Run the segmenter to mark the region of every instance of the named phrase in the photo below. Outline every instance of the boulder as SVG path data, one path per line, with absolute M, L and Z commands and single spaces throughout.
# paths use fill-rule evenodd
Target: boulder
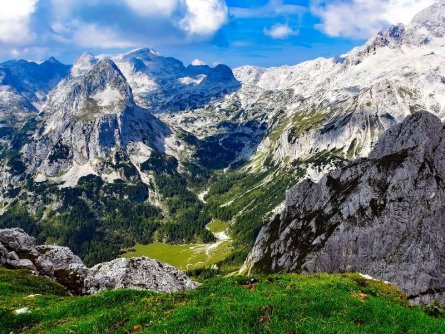
M 5 229 L 1 230 L 0 237 L 0 242 L 6 249 L 14 251 L 20 258 L 34 259 L 38 254 L 38 253 L 35 247 L 36 243 L 35 239 L 27 234 L 21 229 L 17 228 L 13 228 L 11 229 Z
M 17 269 L 24 269 L 29 270 L 35 272 L 37 271 L 36 268 L 31 260 L 27 259 L 12 259 L 7 261 L 6 266 L 10 268 Z
M 82 292 L 83 288 L 83 282 L 87 269 L 80 258 L 72 253 L 70 249 L 66 247 L 44 245 L 36 247 L 40 255 L 35 259 L 35 264 L 40 274 L 46 276 L 55 281 L 56 281 L 66 287 L 68 291 L 77 294 Z
M 5 246 L 4 247 L 2 243 L 0 243 L 0 266 L 3 265 L 5 265 L 7 259 L 5 258 L 7 257 L 8 251 Z
M 92 294 L 103 290 L 120 289 L 127 289 L 150 290 L 158 292 L 169 292 L 192 289 L 198 285 L 181 271 L 171 266 L 158 261 L 143 257 L 130 259 L 119 258 L 110 262 L 99 264 L 90 269 L 85 266 L 81 259 L 66 247 L 47 245 L 36 246 L 35 240 L 20 229 L 0 229 L 0 265 L 15 269 L 27 269 L 49 278 L 64 286 L 70 293 L 78 295 L 83 294 Z
M 190 279 L 181 271 L 167 264 L 151 259 L 143 257 L 137 258 L 122 258 L 116 259 L 110 262 L 99 264 L 90 269 L 85 281 L 84 293 L 93 294 L 102 290 L 119 289 L 126 289 L 149 290 L 160 292 L 170 292 L 193 289 L 198 285 Z

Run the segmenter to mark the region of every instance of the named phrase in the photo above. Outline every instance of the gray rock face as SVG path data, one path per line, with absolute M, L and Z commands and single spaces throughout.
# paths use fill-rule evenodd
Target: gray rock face
M 28 235 L 21 229 L 17 228 L 7 229 L 1 230 L 0 237 L 0 243 L 7 249 L 16 253 L 20 257 L 29 259 L 34 258 L 38 255 L 36 248 L 36 243 L 35 238 Z
M 443 247 L 445 240 L 445 129 L 438 118 L 426 112 L 420 112 L 406 118 L 401 124 L 388 130 L 382 137 L 368 158 L 358 160 L 339 170 L 331 172 L 317 184 L 307 180 L 297 185 L 288 192 L 284 211 L 272 221 L 263 227 L 245 264 L 245 268 L 251 273 L 262 272 L 302 272 L 306 273 L 323 272 L 333 273 L 350 272 L 361 272 L 377 278 L 396 283 L 413 302 L 431 303 L 436 298 L 445 305 L 445 251 Z
M 10 254 L 9 252 L 9 258 L 7 262 L 7 265 L 15 269 L 26 269 L 31 271 L 36 272 L 36 269 L 32 261 L 28 259 L 19 259 L 15 253 L 11 252 Z
M 107 263 L 98 264 L 89 270 L 88 275 L 85 280 L 85 293 L 92 294 L 96 293 L 102 290 L 119 289 L 127 289 L 150 290 L 164 292 L 187 290 L 195 288 L 197 284 L 187 277 L 184 273 L 169 265 L 155 260 L 144 257 L 130 259 L 120 258 Z
M 120 289 L 127 289 L 150 290 L 158 292 L 171 292 L 192 289 L 198 285 L 194 282 L 181 271 L 167 264 L 144 257 L 129 259 L 120 258 L 106 263 L 99 264 L 90 269 L 86 267 L 78 256 L 74 255 L 70 249 L 66 247 L 44 245 L 36 246 L 35 240 L 20 229 L 0 229 L 0 266 L 15 269 L 27 269 L 49 278 L 63 285 L 72 294 L 93 294 L 103 290 Z
M 164 139 L 172 132 L 161 122 L 146 110 L 137 106 L 134 100 L 132 91 L 123 74 L 111 60 L 105 59 L 100 61 L 83 75 L 76 77 L 70 77 L 61 82 L 51 93 L 44 108 L 45 112 L 44 129 L 24 148 L 23 161 L 32 171 L 36 171 L 48 177 L 53 177 L 67 172 L 74 166 L 83 166 L 88 169 L 99 170 L 104 161 L 112 161 L 118 152 L 127 157 L 131 154 L 131 144 L 143 144 L 150 148 L 164 151 Z
M 38 258 L 35 260 L 35 264 L 40 274 L 48 277 L 64 286 L 70 291 L 75 293 L 81 291 L 82 291 L 84 278 L 87 272 L 87 268 L 78 256 L 74 255 L 70 249 L 66 247 L 44 245 L 37 247 L 39 254 Z
M 8 253 L 8 251 L 5 246 L 2 246 L 4 245 L 0 243 L 0 265 L 5 265 L 6 263 L 6 257 Z

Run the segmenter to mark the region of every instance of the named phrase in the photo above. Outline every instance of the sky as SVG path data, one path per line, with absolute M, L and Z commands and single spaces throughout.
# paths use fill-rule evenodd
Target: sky
M 132 49 L 149 47 L 157 50 L 162 54 L 180 59 L 187 65 L 191 63 L 212 65 L 223 63 L 233 67 L 248 65 L 268 67 L 272 66 L 291 65 L 319 57 L 331 57 L 343 54 L 355 46 L 362 44 L 374 34 L 392 24 L 408 24 L 416 13 L 432 4 L 436 0 L 12 0 L 0 0 L 0 61 L 20 58 L 39 61 L 53 56 L 65 63 L 72 63 L 81 53 L 88 51 L 94 54 L 127 52 Z

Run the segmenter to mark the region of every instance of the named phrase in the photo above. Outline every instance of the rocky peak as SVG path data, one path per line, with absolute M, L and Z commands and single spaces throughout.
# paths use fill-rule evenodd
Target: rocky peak
M 56 59 L 56 58 L 51 56 L 51 57 L 44 61 L 42 64 L 45 63 L 59 65 L 63 64 Z
M 51 58 L 41 63 L 23 60 L 13 60 L 2 63 L 0 65 L 7 73 L 3 81 L 3 85 L 9 85 L 31 101 L 38 101 L 40 102 L 45 99 L 47 94 L 70 72 L 70 66 L 62 64 L 54 58 Z
M 84 74 L 76 77 L 73 77 L 60 84 L 51 95 L 45 109 L 49 115 L 54 114 L 55 117 L 60 118 L 62 112 L 65 120 L 68 115 L 86 118 L 90 118 L 102 114 L 115 114 L 122 113 L 126 107 L 135 105 L 130 87 L 125 78 L 114 62 L 109 59 L 102 59 Z
M 102 107 L 110 106 L 123 100 L 125 105 L 129 104 L 134 105 L 131 89 L 121 71 L 111 59 L 103 59 L 98 62 L 84 77 L 81 84 L 84 84 L 87 91 L 90 95 L 89 97 L 97 101 L 98 105 Z
M 162 138 L 170 133 L 166 127 L 146 110 L 138 107 L 134 101 L 132 91 L 123 74 L 111 59 L 102 59 L 84 74 L 76 77 L 70 77 L 58 85 L 51 95 L 44 109 L 45 113 L 44 117 L 45 127 L 43 133 L 39 133 L 32 142 L 28 143 L 24 151 L 24 159 L 31 172 L 37 172 L 49 177 L 66 174 L 66 179 L 75 182 L 83 175 L 75 169 L 79 166 L 88 174 L 101 174 L 95 169 L 101 169 L 100 164 L 104 159 L 113 160 L 116 152 L 119 151 L 128 158 L 128 150 L 131 143 L 137 146 L 143 143 L 146 152 L 150 152 L 149 148 L 162 149 Z M 72 175 L 68 173 L 73 168 Z
M 73 76 L 79 76 L 84 74 L 90 70 L 95 64 L 97 64 L 98 60 L 94 55 L 88 52 L 84 52 L 79 58 L 77 58 L 73 65 L 71 72 L 72 77 Z
M 411 23 L 412 29 L 426 28 L 428 32 L 432 34 L 432 36 L 437 37 L 445 37 L 445 1 L 440 1 L 423 10 L 414 17 Z
M 156 50 L 152 48 L 138 48 L 127 53 L 124 55 L 131 57 L 138 57 L 157 56 L 161 56 L 161 54 Z
M 139 49 L 122 55 L 108 57 L 115 61 L 130 78 L 132 73 L 142 73 L 147 75 L 157 82 L 179 78 L 185 75 L 186 69 L 182 62 L 174 58 L 162 56 L 154 50 L 149 48 Z M 131 64 L 131 72 L 127 72 L 128 64 Z
M 432 155 L 434 151 L 442 141 L 444 136 L 444 131 L 442 123 L 438 122 L 438 118 L 429 112 L 421 111 L 406 119 L 399 126 L 388 129 L 378 142 L 368 157 L 372 159 L 379 159 L 402 151 L 414 149 L 423 149 L 427 154 Z
M 236 79 L 230 67 L 229 67 L 225 65 L 219 64 L 208 73 L 207 77 L 203 80 L 202 85 L 230 85 L 234 84 L 235 85 L 239 84 L 239 83 Z
M 370 156 L 353 162 L 341 169 L 330 172 L 317 183 L 307 180 L 300 183 L 287 192 L 285 207 L 281 214 L 263 227 L 244 266 L 250 273 L 261 272 L 326 272 L 330 273 L 359 272 L 397 284 L 413 303 L 431 303 L 436 299 L 445 305 L 445 251 L 443 247 L 445 215 L 445 130 L 439 118 L 426 112 L 420 112 L 406 118 L 402 123 L 385 132 Z

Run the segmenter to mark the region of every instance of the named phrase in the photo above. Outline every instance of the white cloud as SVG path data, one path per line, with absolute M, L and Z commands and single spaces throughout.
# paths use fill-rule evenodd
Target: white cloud
M 180 27 L 189 34 L 192 35 L 208 36 L 212 35 L 222 27 L 228 21 L 228 9 L 225 0 L 182 0 L 186 8 L 186 14 L 180 21 Z
M 18 55 L 25 56 L 43 48 L 49 49 L 51 53 L 67 53 L 78 48 L 95 48 L 110 49 L 137 47 L 148 45 L 159 47 L 163 46 L 182 45 L 211 38 L 228 20 L 228 8 L 225 0 L 0 0 L 0 57 Z
M 391 24 L 409 23 L 416 14 L 423 9 L 433 4 L 436 0 L 354 0 L 346 1 L 344 0 L 328 1 L 313 0 L 311 9 L 314 14 L 320 17 L 321 22 L 317 27 L 329 36 L 338 37 L 363 38 L 367 38 Z
M 143 0 L 125 0 L 128 5 L 134 10 L 143 15 L 152 16 L 156 15 L 157 16 L 169 17 L 176 10 L 178 6 L 178 0 L 149 0 L 151 1 Z
M 272 38 L 273 39 L 285 39 L 289 37 L 294 35 L 298 35 L 298 31 L 294 30 L 287 24 L 277 24 L 269 28 L 265 28 L 264 30 L 264 34 Z
M 126 38 L 122 38 L 117 35 L 112 29 L 101 27 L 100 28 L 93 24 L 78 23 L 75 25 L 79 25 L 75 29 L 72 38 L 70 41 L 81 47 L 90 48 L 126 48 L 135 47 L 138 45 Z
M 273 17 L 280 16 L 297 15 L 301 15 L 307 12 L 307 8 L 299 5 L 285 4 L 283 0 L 269 0 L 265 6 L 253 8 L 237 7 L 230 7 L 230 13 L 234 16 L 238 18 L 250 18 Z
M 196 66 L 205 65 L 207 64 L 203 61 L 199 59 L 196 59 L 192 61 L 192 65 Z
M 33 36 L 29 28 L 29 23 L 31 15 L 33 14 L 38 0 L 20 0 L 6 1 L 0 1 L 0 43 L 5 43 L 11 45 L 21 45 L 32 40 Z

